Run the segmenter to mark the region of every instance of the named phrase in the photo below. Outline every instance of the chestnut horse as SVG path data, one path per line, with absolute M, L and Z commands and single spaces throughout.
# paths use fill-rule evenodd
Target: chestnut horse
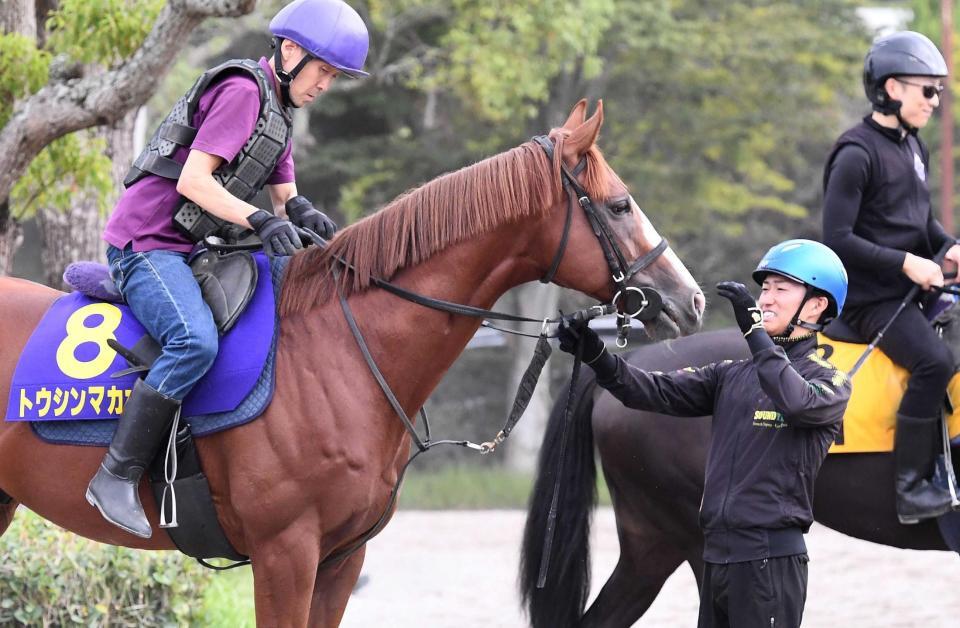
M 546 511 L 550 505 L 567 392 L 561 394 L 552 412 L 541 449 L 537 482 L 533 492 L 522 551 L 521 590 L 535 628 L 601 627 L 612 628 L 632 626 L 647 610 L 670 575 L 686 561 L 701 585 L 703 538 L 698 522 L 711 425 L 710 417 L 681 418 L 630 409 L 598 386 L 592 372 L 585 372 L 578 381 L 568 433 L 561 502 L 554 545 L 565 549 L 555 560 L 544 588 L 536 589 Z M 893 453 L 845 453 L 828 455 L 818 475 L 814 495 L 814 517 L 820 523 L 852 537 L 900 548 L 923 550 L 948 550 L 937 522 L 929 520 L 916 525 L 902 526 L 896 518 Z M 706 332 L 643 347 L 624 355 L 628 362 L 642 369 L 664 371 L 750 357 L 739 329 Z M 596 501 L 595 446 L 612 499 L 620 547 L 620 560 L 590 607 L 584 610 L 590 590 L 589 553 L 590 512 Z M 960 306 L 950 311 L 942 336 L 960 357 Z M 960 475 L 960 447 L 952 448 L 955 471 Z
M 400 287 L 433 297 L 488 309 L 511 287 L 543 277 L 562 244 L 566 245 L 553 282 L 607 302 L 613 297 L 613 282 L 597 237 L 576 202 L 568 237 L 564 238 L 568 199 L 561 181 L 561 164 L 570 170 L 583 160 L 587 167 L 576 178 L 589 194 L 629 263 L 655 248 L 661 239 L 594 144 L 602 124 L 602 102 L 589 120 L 582 100 L 562 127 L 549 133 L 555 149 L 552 162 L 538 143 L 530 142 L 407 192 L 375 214 L 341 231 L 325 249 L 311 248 L 295 255 L 288 266 L 279 302 L 280 326 L 274 399 L 259 420 L 197 440 L 197 446 L 222 526 L 234 547 L 252 559 L 256 614 L 259 626 L 333 626 L 339 623 L 364 559 L 363 548 L 340 561 L 324 560 L 353 543 L 380 518 L 409 451 L 410 438 L 377 384 L 345 322 L 330 272 L 335 265 L 350 264 L 340 287 L 385 378 L 408 416 L 420 408 L 478 328 L 481 320 L 427 309 L 371 286 L 372 278 L 389 279 Z M 15 500 L 0 507 L 0 533 L 7 528 L 19 503 L 66 529 L 99 542 L 145 549 L 173 549 L 164 533 L 140 540 L 105 522 L 84 500 L 85 487 L 105 452 L 97 447 L 53 446 L 40 441 L 25 423 L 0 423 L 0 487 Z M 629 280 L 631 286 L 657 286 L 665 306 L 651 326 L 666 337 L 697 330 L 704 305 L 703 294 L 676 256 L 669 249 Z M 12 371 L 30 332 L 60 293 L 22 280 L 0 278 L 0 324 L 6 338 L 0 351 L 0 395 L 8 395 Z M 152 525 L 159 519 L 155 501 L 144 483 L 140 494 Z

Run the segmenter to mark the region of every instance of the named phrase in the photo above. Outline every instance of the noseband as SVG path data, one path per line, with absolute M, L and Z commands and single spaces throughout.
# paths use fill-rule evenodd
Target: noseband
M 631 278 L 651 265 L 668 247 L 667 239 L 662 239 L 658 245 L 631 263 L 627 260 L 613 235 L 613 231 L 586 191 L 576 178 L 586 167 L 586 158 L 584 156 L 571 172 L 561 160 L 561 177 L 569 199 L 563 231 L 558 249 L 547 272 L 540 281 L 544 283 L 552 283 L 566 249 L 571 225 L 575 199 L 584 212 L 598 240 L 611 273 L 611 279 L 616 289 L 612 304 L 617 307 L 618 329 L 617 345 L 624 348 L 632 317 L 645 321 L 654 319 L 662 309 L 662 296 L 651 287 L 633 287 L 627 285 Z M 554 159 L 554 145 L 549 137 L 541 135 L 532 138 L 545 152 L 550 161 Z

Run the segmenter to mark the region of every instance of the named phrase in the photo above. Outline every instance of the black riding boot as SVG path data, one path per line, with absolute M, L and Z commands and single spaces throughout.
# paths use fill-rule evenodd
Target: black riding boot
M 107 454 L 87 488 L 86 499 L 91 505 L 96 506 L 107 521 L 134 535 L 144 538 L 151 538 L 152 530 L 139 500 L 138 487 L 141 476 L 156 454 L 166 433 L 180 406 L 179 402 L 160 393 L 138 379 L 127 402 Z
M 916 524 L 922 519 L 934 518 L 951 511 L 951 497 L 948 491 L 935 485 L 932 481 L 935 466 L 936 448 L 940 428 L 939 417 L 917 418 L 898 414 L 895 441 L 896 483 L 896 505 L 899 521 L 903 524 Z

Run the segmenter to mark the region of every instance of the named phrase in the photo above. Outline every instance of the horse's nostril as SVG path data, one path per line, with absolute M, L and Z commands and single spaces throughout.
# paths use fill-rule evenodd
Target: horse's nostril
M 702 316 L 705 309 L 705 297 L 701 291 L 697 291 L 693 297 L 693 306 L 698 318 Z

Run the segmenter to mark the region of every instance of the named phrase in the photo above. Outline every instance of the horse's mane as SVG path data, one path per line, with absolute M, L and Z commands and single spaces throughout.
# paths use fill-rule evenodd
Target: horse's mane
M 375 213 L 340 231 L 324 249 L 312 247 L 293 256 L 289 264 L 281 294 L 279 311 L 281 316 L 306 312 L 315 304 L 325 302 L 334 293 L 335 283 L 328 276 L 340 261 L 350 265 L 352 271 L 344 272 L 341 264 L 339 286 L 344 295 L 369 288 L 373 278 L 390 280 L 397 271 L 420 263 L 449 246 L 480 236 L 504 224 L 544 212 L 558 201 L 563 192 L 560 170 L 563 145 L 570 132 L 565 129 L 554 129 L 550 135 L 556 145 L 552 164 L 540 146 L 530 142 L 438 178 L 403 194 Z M 596 146 L 591 146 L 586 154 L 587 166 L 580 182 L 593 199 L 605 199 L 613 174 Z

